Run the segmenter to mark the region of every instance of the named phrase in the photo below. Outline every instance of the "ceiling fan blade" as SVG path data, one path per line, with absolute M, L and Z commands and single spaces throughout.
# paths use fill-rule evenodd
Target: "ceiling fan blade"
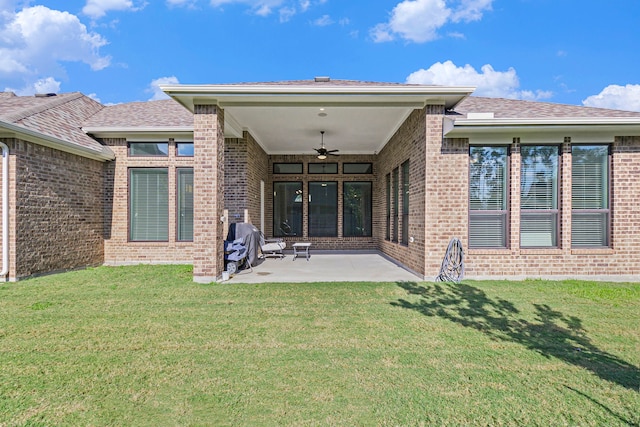
M 338 156 L 340 155 L 333 152 L 327 152 L 327 154 L 334 156 Z M 339 151 L 337 150 L 331 150 L 334 151 Z
M 327 154 L 328 153 L 338 152 L 340 150 L 336 149 L 332 149 L 334 150 L 327 150 Z

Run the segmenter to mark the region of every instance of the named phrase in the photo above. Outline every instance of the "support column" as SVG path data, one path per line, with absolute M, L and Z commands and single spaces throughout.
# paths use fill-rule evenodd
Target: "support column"
M 224 111 L 216 105 L 196 105 L 194 109 L 194 229 L 193 281 L 201 283 L 210 283 L 220 277 L 224 267 L 224 253 L 223 244 L 224 236 L 223 223 L 221 219 L 224 213 Z

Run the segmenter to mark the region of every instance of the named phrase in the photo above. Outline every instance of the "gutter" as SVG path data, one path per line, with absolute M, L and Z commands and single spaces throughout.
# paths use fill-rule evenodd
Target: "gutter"
M 0 276 L 5 277 L 5 281 L 9 270 L 9 147 L 4 143 L 0 141 L 0 147 L 2 151 L 2 269 L 0 272 Z
M 35 131 L 1 120 L 0 121 L 0 127 L 16 133 L 22 136 L 26 136 L 25 140 L 44 146 L 95 160 L 104 161 L 115 160 L 115 155 L 109 147 L 103 145 L 101 150 L 97 150 L 89 148 L 57 138 Z

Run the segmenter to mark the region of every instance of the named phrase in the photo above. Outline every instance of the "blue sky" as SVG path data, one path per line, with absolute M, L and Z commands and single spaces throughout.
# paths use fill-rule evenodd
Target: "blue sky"
M 159 98 L 157 83 L 208 84 L 308 79 L 318 76 L 367 81 L 477 86 L 476 95 L 524 99 L 640 111 L 640 0 L 597 1 L 593 0 L 165 0 L 71 0 L 34 1 L 0 0 L 0 90 L 10 90 L 20 94 L 81 91 L 107 104 Z

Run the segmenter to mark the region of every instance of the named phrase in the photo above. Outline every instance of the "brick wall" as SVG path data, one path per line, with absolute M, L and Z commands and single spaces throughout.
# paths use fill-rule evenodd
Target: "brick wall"
M 268 178 L 268 156 L 248 131 L 243 133 L 243 138 L 233 139 L 225 139 L 225 192 L 224 197 L 225 209 L 229 210 L 229 223 L 245 222 L 245 209 L 248 215 L 247 221 L 260 228 L 260 181 L 265 182 L 265 198 L 268 194 L 266 190 L 266 182 Z
M 103 260 L 103 201 L 102 196 L 103 174 L 103 163 L 27 142 L 13 139 L 6 141 L 11 153 L 10 174 L 10 265 L 9 281 L 32 275 L 101 264 Z
M 425 190 L 433 172 L 427 164 L 427 138 L 439 129 L 441 142 L 442 112 L 443 108 L 438 106 L 429 106 L 422 110 L 415 110 L 400 127 L 376 158 L 375 166 L 376 174 L 375 193 L 379 196 L 375 199 L 374 212 L 374 233 L 376 245 L 382 252 L 395 259 L 419 275 L 424 275 L 425 267 L 425 251 L 429 230 L 433 224 L 426 225 L 428 202 Z M 414 239 L 406 245 L 400 243 L 400 236 L 394 236 L 392 226 L 390 240 L 385 240 L 386 220 L 386 175 L 391 173 L 409 159 L 409 237 Z M 391 214 L 392 218 L 403 211 L 401 190 L 397 213 L 392 210 Z M 399 215 L 398 233 L 402 231 L 402 215 Z M 401 169 L 399 170 L 400 189 L 402 187 Z
M 177 168 L 186 167 L 193 167 L 194 162 L 193 157 L 177 157 L 176 152 L 176 145 L 174 139 L 168 139 L 169 147 L 168 157 L 128 157 L 127 139 L 123 138 L 103 139 L 104 144 L 109 146 L 116 155 L 116 160 L 105 164 L 105 170 L 103 187 L 105 212 L 104 231 L 105 240 L 104 245 L 104 262 L 108 265 L 115 265 L 135 263 L 191 263 L 193 259 L 193 242 L 177 241 Z M 165 242 L 129 242 L 129 219 L 128 215 L 129 193 L 128 185 L 129 175 L 129 168 L 147 168 L 151 167 L 168 168 L 169 192 L 169 240 Z
M 194 115 L 194 219 L 193 268 L 194 280 L 198 282 L 209 282 L 219 277 L 224 268 L 224 258 L 223 243 L 225 237 L 223 223 L 221 219 L 224 213 L 225 171 L 224 140 L 224 110 L 214 105 L 196 105 Z
M 617 275 L 631 276 L 640 274 L 640 212 L 638 200 L 640 200 L 640 160 L 640 137 L 617 137 L 612 147 L 611 179 L 612 183 L 612 225 L 611 248 L 597 249 L 571 249 L 571 143 L 559 141 L 562 155 L 560 161 L 560 222 L 561 226 L 559 247 L 547 249 L 521 249 L 519 244 L 520 236 L 520 143 L 511 144 L 510 167 L 510 248 L 500 250 L 485 250 L 477 249 L 467 250 L 466 263 L 466 275 L 470 278 L 482 278 L 486 277 L 501 278 L 550 277 L 612 276 Z M 468 220 L 465 219 L 462 233 L 464 247 L 467 248 Z M 468 208 L 468 195 L 459 201 L 466 215 Z

